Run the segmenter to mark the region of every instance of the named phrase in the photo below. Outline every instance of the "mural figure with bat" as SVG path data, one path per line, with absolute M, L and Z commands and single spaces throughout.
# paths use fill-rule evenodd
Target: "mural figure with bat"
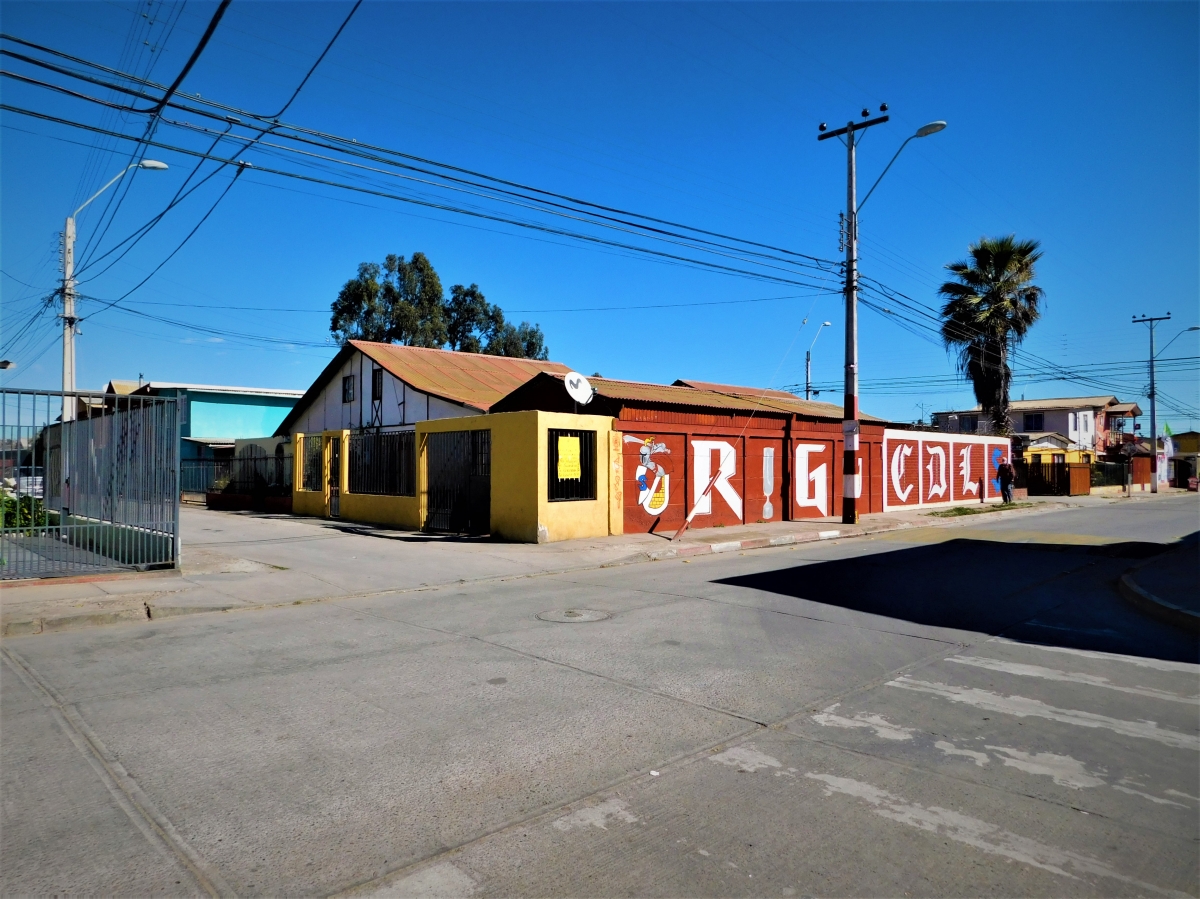
M 635 477 L 638 488 L 638 503 L 648 514 L 658 516 L 668 507 L 670 493 L 670 460 L 661 458 L 656 460 L 654 456 L 662 454 L 670 455 L 670 450 L 663 442 L 656 442 L 653 436 L 645 438 L 627 434 L 623 438 L 624 442 L 639 444 L 639 461 Z

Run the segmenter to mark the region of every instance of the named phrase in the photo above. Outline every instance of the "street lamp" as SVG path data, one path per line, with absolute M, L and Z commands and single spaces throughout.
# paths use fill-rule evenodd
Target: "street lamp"
M 829 132 L 825 123 L 820 123 L 818 140 L 844 136 L 848 152 L 847 188 L 845 297 L 846 305 L 844 407 L 843 418 L 843 465 L 842 522 L 848 524 L 858 523 L 857 500 L 861 485 L 858 460 L 859 427 L 858 388 L 857 307 L 858 276 L 857 271 L 857 222 L 855 133 L 890 120 L 886 114 L 872 119 L 869 110 L 864 108 L 861 122 L 850 121 L 845 127 Z M 945 121 L 936 121 L 923 126 L 903 143 L 863 200 L 864 204 L 909 141 L 937 133 L 946 127 Z M 882 103 L 879 112 L 887 113 L 887 105 Z
M 805 372 L 806 379 L 805 382 L 805 399 L 810 400 L 812 395 L 811 386 L 811 352 L 823 327 L 831 326 L 831 322 L 825 321 L 819 327 L 810 348 L 806 353 Z
M 1181 336 L 1186 333 L 1191 332 L 1200 331 L 1200 326 L 1193 326 L 1184 329 L 1179 332 L 1156 354 L 1156 358 L 1162 355 L 1170 345 L 1172 343 Z
M 76 235 L 76 218 L 80 212 L 133 168 L 161 171 L 169 169 L 166 163 L 147 159 L 127 166 L 74 211 L 66 220 L 64 233 L 63 268 L 63 356 L 62 387 L 64 394 L 76 390 L 74 338 L 78 319 L 75 313 L 74 250 Z M 75 415 L 75 402 L 63 396 L 62 421 L 73 420 Z
M 868 192 L 859 206 L 859 211 L 864 206 L 874 190 L 908 143 L 913 139 L 926 137 L 944 130 L 947 126 L 947 122 L 938 120 L 927 124 L 918 129 L 913 135 L 906 139 Z

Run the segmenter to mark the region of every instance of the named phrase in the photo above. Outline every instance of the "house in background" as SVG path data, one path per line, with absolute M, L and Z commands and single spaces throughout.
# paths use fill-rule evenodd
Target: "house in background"
M 109 382 L 106 393 L 119 395 L 172 397 L 178 400 L 181 441 L 180 450 L 181 461 L 232 458 L 236 439 L 241 438 L 261 438 L 274 434 L 279 425 L 303 395 L 303 391 L 297 390 L 158 382 L 114 381 Z
M 1121 403 L 1112 395 L 1091 396 L 1012 401 L 1010 407 L 1010 424 L 1014 434 L 1027 436 L 1057 434 L 1066 438 L 1069 449 L 1101 456 L 1111 446 L 1119 445 L 1126 440 L 1121 435 L 1125 433 L 1132 435 L 1136 418 L 1142 413 L 1136 403 Z M 981 434 L 990 432 L 990 425 L 980 406 L 968 410 L 939 412 L 932 416 L 933 425 L 939 432 Z

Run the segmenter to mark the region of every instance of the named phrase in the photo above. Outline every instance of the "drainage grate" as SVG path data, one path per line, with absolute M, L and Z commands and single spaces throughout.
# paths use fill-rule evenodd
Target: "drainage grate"
M 551 610 L 537 613 L 536 617 L 544 621 L 560 623 L 583 623 L 604 620 L 610 617 L 608 613 L 596 610 L 582 609 L 569 609 L 565 610 Z

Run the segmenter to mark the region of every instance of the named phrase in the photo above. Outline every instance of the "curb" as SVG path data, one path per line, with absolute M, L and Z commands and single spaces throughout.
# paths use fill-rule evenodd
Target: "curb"
M 704 544 L 682 544 L 675 547 L 640 553 L 581 569 L 570 568 L 563 571 L 596 570 L 634 564 L 738 551 L 761 549 L 867 536 L 879 533 L 913 529 L 954 527 L 977 519 L 976 515 L 961 518 L 935 519 L 920 522 L 902 521 L 880 521 L 819 531 L 806 531 L 775 536 Z M 290 602 L 190 607 L 168 607 L 144 603 L 138 608 L 7 622 L 0 630 L 0 637 L 12 637 L 50 633 L 87 627 L 170 618 L 209 612 L 248 611 L 258 609 L 280 608 L 301 603 Z M 1071 508 L 1068 503 L 1036 503 L 1030 507 L 987 513 L 996 518 Z M 81 576 L 80 581 L 115 579 L 180 576 L 182 571 L 175 569 L 141 573 L 135 572 L 112 575 Z M 407 590 L 381 590 L 379 594 L 421 591 L 439 588 L 450 584 L 435 584 Z M 346 597 L 329 596 L 303 600 L 302 604 Z M 59 578 L 36 582 L 60 584 L 76 580 Z M 499 580 L 510 580 L 513 576 L 501 576 Z
M 167 569 L 153 569 L 145 571 L 130 571 L 56 577 L 12 579 L 3 582 L 6 590 L 19 587 L 42 586 L 60 586 L 64 584 L 87 583 L 139 579 L 149 579 L 179 577 L 183 574 L 181 568 L 171 568 Z
M 1139 569 L 1154 559 L 1152 559 L 1126 571 L 1118 580 L 1118 591 L 1128 602 L 1142 611 L 1165 622 L 1193 633 L 1200 633 L 1200 614 L 1178 606 L 1151 593 L 1137 583 L 1134 576 Z

